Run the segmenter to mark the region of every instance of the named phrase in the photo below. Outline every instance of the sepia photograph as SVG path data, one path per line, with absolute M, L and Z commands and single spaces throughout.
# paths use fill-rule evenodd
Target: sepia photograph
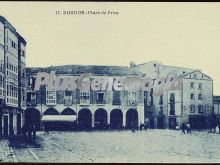
M 220 163 L 220 61 L 220 3 L 188 2 L 82 2 L 65 1 L 47 2 L 1 1 L 0 6 L 0 163 Z

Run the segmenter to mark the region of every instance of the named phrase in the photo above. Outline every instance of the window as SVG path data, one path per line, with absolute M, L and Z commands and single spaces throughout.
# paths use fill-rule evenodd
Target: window
M 193 89 L 194 89 L 194 82 L 190 82 L 190 88 Z
M 199 105 L 198 108 L 198 113 L 204 113 L 204 109 L 202 105 Z
M 128 92 L 128 102 L 129 104 L 133 104 L 137 103 L 137 92 L 130 92 L 132 91 Z
M 202 94 L 198 94 L 198 100 L 202 100 Z
M 170 106 L 170 115 L 175 115 L 175 103 L 171 103 Z
M 201 90 L 202 90 L 202 83 L 199 83 L 199 85 L 198 89 Z
M 80 103 L 84 103 L 89 104 L 90 102 L 90 92 L 80 92 Z
M 120 95 L 120 91 L 113 91 L 113 105 L 120 105 L 121 103 Z
M 68 97 L 72 96 L 72 92 L 70 91 L 65 91 L 65 96 L 70 96 Z
M 52 104 L 52 103 L 56 103 L 56 91 L 55 90 L 51 90 L 46 92 L 47 96 L 46 95 L 47 103 Z
M 25 57 L 25 51 L 21 50 L 21 56 Z
M 195 113 L 195 105 L 191 105 L 190 108 L 190 113 Z
M 190 97 L 191 100 L 195 100 L 195 94 L 191 94 Z
M 104 92 L 98 92 L 97 95 L 97 104 L 104 104 Z
M 174 93 L 171 93 L 170 96 L 170 102 L 175 102 L 175 97 Z

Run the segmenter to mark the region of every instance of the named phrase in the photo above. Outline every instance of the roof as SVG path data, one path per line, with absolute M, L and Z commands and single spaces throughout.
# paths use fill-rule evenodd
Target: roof
M 22 42 L 26 45 L 27 42 L 26 41 L 16 30 L 16 28 L 4 17 L 0 15 L 0 20 L 6 27 L 7 25 L 7 29 L 8 27 L 18 38 L 19 36 L 19 38 L 21 41 Z
M 212 80 L 212 78 L 203 73 L 199 70 L 194 70 L 194 71 L 184 74 L 179 75 L 182 77 L 184 77 L 195 72 L 199 72 L 206 76 L 207 77 Z
M 131 75 L 136 73 L 129 68 L 130 67 L 122 66 L 108 66 L 90 65 L 62 65 L 64 66 L 60 66 L 42 67 L 27 67 L 26 69 L 26 73 L 29 74 L 34 74 L 38 72 L 45 72 L 49 73 L 51 71 L 55 71 L 57 75 L 58 74 L 72 74 L 74 75 L 86 73 L 91 73 L 95 75 Z

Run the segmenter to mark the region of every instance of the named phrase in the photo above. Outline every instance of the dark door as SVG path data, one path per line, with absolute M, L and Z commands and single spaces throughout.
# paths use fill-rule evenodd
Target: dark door
M 14 135 L 13 124 L 13 113 L 9 113 L 9 133 L 11 136 Z
M 8 136 L 8 116 L 4 116 L 4 136 Z
M 21 114 L 17 114 L 17 135 L 20 135 L 21 131 Z
M 172 129 L 176 129 L 176 118 L 174 117 L 170 117 L 169 120 L 169 128 Z

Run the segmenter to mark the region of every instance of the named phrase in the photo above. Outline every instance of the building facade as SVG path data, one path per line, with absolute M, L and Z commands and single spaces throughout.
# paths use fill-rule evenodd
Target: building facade
M 0 119 L 0 134 L 4 136 L 20 135 L 22 126 L 24 118 L 23 117 L 23 112 L 26 108 L 26 104 L 24 101 L 23 105 L 20 105 L 19 95 L 25 95 L 26 91 L 26 87 L 25 86 L 26 82 L 20 77 L 22 71 L 25 76 L 25 52 L 26 42 L 24 39 L 8 21 L 4 17 L 0 16 L 0 58 L 1 62 L 0 73 L 0 98 L 1 102 Z
M 214 115 L 216 123 L 214 123 L 220 125 L 220 96 L 213 96 L 214 111 Z
M 102 90 L 104 91 L 94 91 L 90 89 L 85 91 L 76 90 L 74 91 L 62 91 L 48 90 L 48 86 L 42 86 L 39 91 L 33 91 L 35 84 L 37 72 L 45 72 L 56 71 L 56 76 L 61 78 L 64 77 L 79 77 L 83 73 L 92 73 L 91 80 L 95 78 L 106 78 L 113 77 L 114 79 L 118 77 L 125 77 L 134 75 L 127 67 L 111 66 L 80 66 L 75 65 L 71 66 L 63 66 L 55 68 L 52 67 L 48 68 L 28 68 L 27 71 L 28 82 L 27 101 L 27 109 L 26 113 L 36 113 L 39 122 L 40 118 L 43 122 L 45 127 L 59 127 L 59 125 L 65 125 L 62 121 L 66 117 L 66 126 L 76 123 L 79 129 L 88 129 L 93 128 L 106 129 L 110 128 L 114 129 L 119 128 L 130 128 L 133 126 L 137 128 L 140 124 L 144 124 L 144 93 L 142 92 L 110 91 Z M 72 120 L 67 118 L 66 115 L 72 116 Z M 58 121 L 55 125 L 53 119 Z M 40 127 L 37 121 L 38 128 Z M 28 117 L 32 115 L 27 114 Z
M 156 80 L 161 77 L 167 78 L 170 75 L 172 75 L 181 79 L 181 90 L 169 91 L 164 91 L 162 95 L 153 97 L 154 107 L 155 119 L 155 126 L 158 128 L 170 128 L 181 127 L 182 122 L 190 123 L 192 128 L 205 128 L 210 127 L 213 119 L 213 98 L 212 100 L 213 92 L 213 80 L 208 76 L 201 72 L 201 70 L 188 68 L 169 66 L 164 65 L 157 61 L 152 61 L 147 63 L 137 65 L 133 64 L 131 68 L 134 71 L 140 71 L 150 77 Z
M 27 116 L 31 116 L 31 114 L 35 113 L 33 121 L 37 123 L 39 130 L 42 125 L 46 127 L 60 127 L 61 131 L 65 124 L 70 127 L 74 127 L 74 122 L 77 127 L 82 129 L 91 128 L 127 128 L 138 127 L 144 124 L 151 128 L 166 128 L 175 129 L 181 127 L 181 123 L 190 123 L 193 128 L 209 128 L 213 115 L 213 102 L 212 98 L 213 92 L 213 82 L 211 78 L 201 72 L 200 70 L 180 67 L 166 66 L 156 61 L 152 61 L 144 64 L 137 65 L 132 61 L 130 67 L 112 66 L 82 66 L 78 65 L 62 66 L 42 68 L 27 68 L 28 89 L 27 94 Z M 181 81 L 181 88 L 178 90 L 163 90 L 160 95 L 156 95 L 156 88 L 153 88 L 149 91 L 140 91 L 136 92 L 122 91 L 92 91 L 91 89 L 87 91 L 81 91 L 77 90 L 73 91 L 49 91 L 47 86 L 43 85 L 39 91 L 34 91 L 37 72 L 45 72 L 49 73 L 51 71 L 56 71 L 56 76 L 61 77 L 78 77 L 84 73 L 92 73 L 91 79 L 99 77 L 113 77 L 114 79 L 118 77 L 129 77 L 137 75 L 141 75 L 141 77 L 149 77 L 154 80 L 154 84 L 166 82 L 170 74 L 174 78 L 179 78 Z M 26 117 L 30 119 L 31 117 Z

